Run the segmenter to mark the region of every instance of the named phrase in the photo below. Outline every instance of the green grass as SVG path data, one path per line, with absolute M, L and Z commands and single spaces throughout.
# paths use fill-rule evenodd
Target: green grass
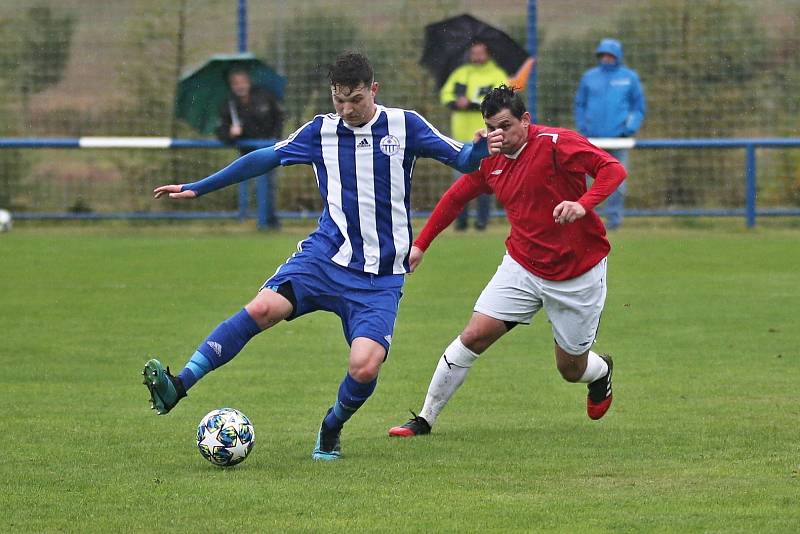
M 483 356 L 428 438 L 389 440 L 385 431 L 419 408 L 439 353 L 463 327 L 476 297 L 495 269 L 503 250 L 504 229 L 494 228 L 487 234 L 443 234 L 428 254 L 421 270 L 408 279 L 390 356 L 375 394 L 342 433 L 345 458 L 332 465 L 309 460 L 317 428 L 345 371 L 347 350 L 336 316 L 318 313 L 280 326 L 252 341 L 233 363 L 209 375 L 171 415 L 157 418 L 150 410 L 138 372 L 152 354 L 178 369 L 208 332 L 247 301 L 304 234 L 294 227 L 281 234 L 164 225 L 140 229 L 118 225 L 57 227 L 23 225 L 0 238 L 1 405 L 4 410 L 0 531 L 322 531 L 797 532 L 800 528 L 800 322 L 800 232 L 793 228 L 661 227 L 632 224 L 613 236 L 614 249 L 609 265 L 609 294 L 597 348 L 615 356 L 615 404 L 604 419 L 594 423 L 585 416 L 585 386 L 562 382 L 554 366 L 551 335 L 545 317 L 515 330 Z M 236 469 L 218 470 L 201 458 L 193 442 L 196 423 L 211 409 L 229 405 L 240 409 L 254 421 L 258 441 L 251 457 Z

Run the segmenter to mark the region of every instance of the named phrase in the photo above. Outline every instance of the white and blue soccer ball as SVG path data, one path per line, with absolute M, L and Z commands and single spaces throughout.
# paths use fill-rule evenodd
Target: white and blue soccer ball
M 249 418 L 239 411 L 232 408 L 222 408 L 209 412 L 199 423 L 197 431 L 197 445 L 202 456 L 216 466 L 225 467 L 236 465 L 244 460 L 251 452 L 255 443 L 255 436 L 254 427 Z
M 0 209 L 0 232 L 7 232 L 11 230 L 13 222 L 12 216 L 10 212 L 4 209 Z

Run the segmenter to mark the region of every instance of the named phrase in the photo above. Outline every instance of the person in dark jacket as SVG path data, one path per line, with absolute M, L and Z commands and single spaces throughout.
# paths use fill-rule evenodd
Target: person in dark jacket
M 216 131 L 217 138 L 226 143 L 233 143 L 245 139 L 282 139 L 284 114 L 276 98 L 264 88 L 253 85 L 249 72 L 242 69 L 232 69 L 227 77 L 231 93 L 230 98 L 222 104 L 219 111 L 220 123 Z M 269 173 L 266 177 L 267 182 L 266 193 L 267 217 L 267 226 L 274 228 L 280 227 L 276 213 L 275 196 L 275 173 Z M 244 155 L 256 149 L 254 148 L 240 148 L 240 154 Z
M 574 102 L 574 114 L 577 130 L 586 137 L 599 138 L 633 137 L 641 126 L 645 117 L 646 105 L 643 89 L 637 73 L 623 64 L 623 52 L 622 45 L 618 40 L 606 38 L 601 41 L 595 52 L 598 59 L 598 65 L 586 71 L 581 78 Z M 622 222 L 626 182 L 623 182 L 618 188 L 605 202 L 606 228 L 616 229 Z M 607 150 L 627 168 L 628 149 Z

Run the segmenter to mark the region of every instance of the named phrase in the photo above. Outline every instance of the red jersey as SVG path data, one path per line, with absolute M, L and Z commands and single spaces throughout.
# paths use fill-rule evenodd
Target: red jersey
M 527 142 L 516 155 L 500 154 L 483 159 L 478 170 L 461 177 L 445 192 L 414 244 L 425 251 L 433 239 L 453 221 L 468 202 L 481 194 L 493 193 L 505 208 L 511 231 L 506 241 L 507 251 L 512 258 L 533 274 L 549 280 L 565 280 L 579 276 L 593 267 L 609 254 L 610 248 L 603 222 L 592 209 L 613 192 L 626 177 L 626 170 L 617 160 L 573 130 L 530 124 Z M 562 225 L 554 222 L 553 209 L 564 200 L 579 202 L 586 210 L 585 216 L 571 223 Z M 587 174 L 596 178 L 588 192 L 585 178 Z

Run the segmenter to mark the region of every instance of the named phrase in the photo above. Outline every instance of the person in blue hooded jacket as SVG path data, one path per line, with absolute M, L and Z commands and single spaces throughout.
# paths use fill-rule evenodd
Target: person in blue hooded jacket
M 586 137 L 633 137 L 641 126 L 645 117 L 646 105 L 643 89 L 637 73 L 623 64 L 623 51 L 621 41 L 607 38 L 601 41 L 595 52 L 598 59 L 598 65 L 586 71 L 581 78 L 574 102 L 574 114 L 577 130 Z M 606 228 L 616 229 L 622 222 L 626 187 L 625 181 L 618 188 L 605 202 Z M 608 152 L 627 168 L 628 149 L 608 150 Z

